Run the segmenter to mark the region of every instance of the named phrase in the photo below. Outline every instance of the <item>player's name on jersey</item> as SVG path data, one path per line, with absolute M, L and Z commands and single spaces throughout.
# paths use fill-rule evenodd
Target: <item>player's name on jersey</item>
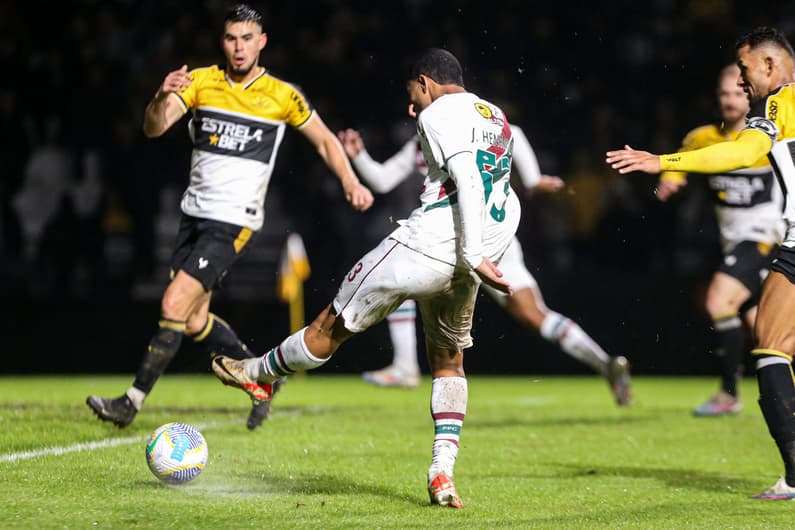
M 471 142 L 474 143 L 482 141 L 484 143 L 505 148 L 509 145 L 510 139 L 505 137 L 501 134 L 496 133 L 488 130 L 475 128 L 473 126 L 472 131 Z

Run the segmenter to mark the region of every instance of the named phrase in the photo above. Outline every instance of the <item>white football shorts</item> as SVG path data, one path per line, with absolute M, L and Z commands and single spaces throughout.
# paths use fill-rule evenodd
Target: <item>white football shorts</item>
M 503 274 L 503 279 L 511 285 L 514 292 L 529 288 L 537 290 L 538 285 L 537 282 L 525 265 L 523 253 L 521 246 L 517 238 L 515 236 L 511 242 L 499 263 L 497 267 Z M 506 305 L 507 294 L 491 287 L 483 283 L 483 289 L 498 303 L 502 306 Z
M 471 331 L 473 314 L 477 291 L 480 281 L 474 273 L 431 258 L 411 249 L 391 238 L 386 238 L 356 263 L 345 276 L 333 301 L 334 311 L 343 318 L 345 328 L 354 333 L 361 332 L 378 323 L 391 313 L 406 299 L 414 299 L 419 306 L 427 342 L 432 346 L 459 351 L 472 346 Z

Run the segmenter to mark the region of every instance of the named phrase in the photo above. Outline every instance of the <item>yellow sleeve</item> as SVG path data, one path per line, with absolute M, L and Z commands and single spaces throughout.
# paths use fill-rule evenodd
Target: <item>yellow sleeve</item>
M 702 128 L 693 129 L 683 139 L 679 152 L 695 150 L 699 148 L 698 142 L 699 132 L 704 130 L 703 126 Z M 687 172 L 681 171 L 664 171 L 660 174 L 659 181 L 660 183 L 667 182 L 678 184 L 682 184 L 686 182 L 687 178 Z
M 314 110 L 309 102 L 301 91 L 294 86 L 287 84 L 288 90 L 288 96 L 284 110 L 284 121 L 294 127 L 299 128 L 307 122 L 313 114 Z
M 768 153 L 772 147 L 769 136 L 761 131 L 750 129 L 745 129 L 738 136 L 736 140 L 723 142 L 692 151 L 660 155 L 660 167 L 662 171 L 694 172 L 701 173 L 721 173 L 751 166 L 757 161 Z
M 199 69 L 193 69 L 189 74 L 191 82 L 186 88 L 181 91 L 174 93 L 183 105 L 186 112 L 196 106 L 197 100 L 198 85 L 200 84 L 202 77 Z

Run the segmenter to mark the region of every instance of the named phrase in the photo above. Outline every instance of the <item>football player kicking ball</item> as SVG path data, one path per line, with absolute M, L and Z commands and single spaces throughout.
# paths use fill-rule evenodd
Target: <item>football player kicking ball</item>
M 213 360 L 213 370 L 223 383 L 248 391 L 255 386 L 268 383 L 295 372 L 323 366 L 344 341 L 381 321 L 407 299 L 416 299 L 424 323 L 425 337 L 432 375 L 431 412 L 435 427 L 431 464 L 427 475 L 431 503 L 458 508 L 464 507 L 452 480 L 468 398 L 467 382 L 463 367 L 463 350 L 473 345 L 470 333 L 478 287 L 481 282 L 507 293 L 512 290 L 496 266 L 511 242 L 519 222 L 520 205 L 509 184 L 511 164 L 511 130 L 500 108 L 465 90 L 460 63 L 449 51 L 434 48 L 426 51 L 414 62 L 407 85 L 410 100 L 419 113 L 417 128 L 428 171 L 419 206 L 402 225 L 356 263 L 343 280 L 335 299 L 309 326 L 290 336 L 262 357 L 238 361 L 221 355 Z M 482 173 L 491 175 L 485 182 Z
M 525 265 L 522 249 L 518 239 L 514 237 L 500 264 L 504 279 L 513 286 L 514 292 L 511 296 L 485 285 L 486 292 L 522 326 L 533 330 L 571 356 L 605 377 L 618 405 L 628 405 L 631 400 L 631 382 L 628 360 L 622 356 L 610 356 L 573 320 L 546 307 L 538 283 Z M 416 173 L 425 177 L 428 167 L 421 155 L 416 137 L 407 142 L 401 150 L 382 164 L 373 160 L 367 152 L 360 134 L 353 129 L 338 132 L 338 136 L 360 177 L 377 192 L 385 193 Z M 408 300 L 386 318 L 394 353 L 393 363 L 382 369 L 363 373 L 364 380 L 377 386 L 412 388 L 419 386 L 420 372 L 417 356 L 415 321 L 415 302 Z M 518 170 L 525 190 L 557 191 L 565 185 L 560 178 L 541 174 L 535 154 L 523 131 L 517 125 L 511 125 L 513 143 L 512 168 Z M 413 109 L 409 108 L 409 114 L 415 117 Z

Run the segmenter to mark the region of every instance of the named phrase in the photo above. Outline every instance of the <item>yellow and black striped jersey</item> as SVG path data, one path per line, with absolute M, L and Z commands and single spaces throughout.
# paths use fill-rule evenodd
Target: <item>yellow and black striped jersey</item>
M 749 167 L 725 173 L 707 175 L 709 187 L 715 208 L 723 245 L 726 250 L 743 240 L 767 243 L 777 243 L 781 241 L 784 229 L 781 213 L 783 200 L 782 195 L 767 157 L 763 157 Z M 709 124 L 691 130 L 682 141 L 680 152 L 695 150 L 723 142 L 735 140 L 740 131 L 723 130 L 718 124 Z M 685 174 L 680 172 L 667 171 L 662 173 L 660 179 L 664 181 L 674 181 L 681 180 Z
M 264 218 L 264 199 L 286 124 L 299 128 L 312 118 L 314 110 L 298 88 L 271 75 L 263 68 L 257 77 L 244 84 L 234 83 L 221 65 L 194 69 L 190 72 L 191 84 L 176 95 L 186 111 L 193 111 L 189 129 L 194 148 L 191 161 L 190 182 L 183 196 L 180 208 L 188 215 L 231 223 L 259 230 Z
M 760 131 L 768 135 L 773 145 L 768 157 L 773 166 L 784 194 L 784 217 L 792 226 L 795 221 L 795 202 L 790 195 L 795 191 L 795 84 L 785 84 L 752 105 L 751 110 L 746 128 Z M 795 231 L 789 229 L 784 245 L 790 247 L 795 247 Z

